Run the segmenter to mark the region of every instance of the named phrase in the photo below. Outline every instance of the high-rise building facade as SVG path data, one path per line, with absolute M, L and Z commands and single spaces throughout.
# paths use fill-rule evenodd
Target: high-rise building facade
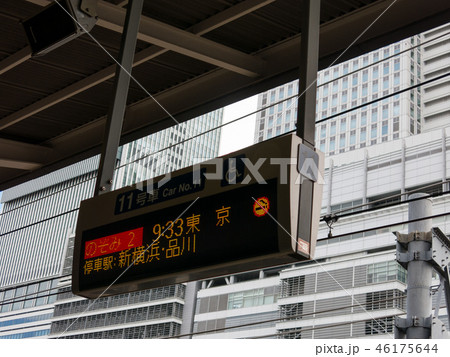
M 426 81 L 442 75 L 442 78 L 424 86 L 423 91 L 423 102 L 424 130 L 431 130 L 448 127 L 450 114 L 450 76 L 448 75 L 450 72 L 450 23 L 440 27 L 424 33 L 423 39 L 430 42 L 423 45 L 422 51 L 423 55 L 423 79 Z
M 404 315 L 406 308 L 406 271 L 395 259 L 396 249 L 394 231 L 407 232 L 408 208 L 406 201 L 410 193 L 421 192 L 433 194 L 433 215 L 443 215 L 433 219 L 432 224 L 448 234 L 450 230 L 450 217 L 444 214 L 450 211 L 450 187 L 449 154 L 450 114 L 448 104 L 448 77 L 423 86 L 417 84 L 446 73 L 450 67 L 448 46 L 450 37 L 447 33 L 450 27 L 446 25 L 321 71 L 318 75 L 317 104 L 316 147 L 326 153 L 322 215 L 336 215 L 340 218 L 330 229 L 324 221 L 320 223 L 315 259 L 309 262 L 223 277 L 203 282 L 198 294 L 193 338 L 380 338 L 393 338 L 395 316 Z M 259 95 L 255 132 L 255 143 L 295 129 L 298 86 L 296 80 Z M 436 290 L 432 289 L 433 306 L 442 322 L 450 329 L 445 303 L 438 304 Z M 437 278 L 432 285 L 440 285 Z
M 70 281 L 71 252 L 80 201 L 92 197 L 98 165 L 98 157 L 94 157 L 40 178 L 2 192 L 3 211 L 0 216 L 0 338 L 18 338 L 46 336 L 52 330 L 57 337 L 61 334 L 65 321 L 69 321 L 72 314 L 81 312 L 80 306 L 87 306 L 87 300 L 72 296 L 67 300 Z M 119 149 L 118 164 L 115 174 L 115 189 L 178 169 L 218 155 L 220 131 L 223 115 L 222 108 L 189 121 L 125 145 Z M 142 334 L 151 337 L 177 333 L 180 329 L 186 287 L 182 284 L 158 290 L 148 290 L 138 299 L 129 294 L 117 301 L 109 303 L 108 299 L 101 300 L 102 305 L 113 310 L 121 310 L 123 314 L 133 314 L 137 304 L 146 301 L 145 310 L 151 311 L 144 320 L 149 326 Z M 97 314 L 98 300 L 95 306 L 89 310 L 89 320 L 94 319 L 97 327 L 101 318 L 107 318 L 103 312 Z M 149 320 L 162 318 L 164 315 L 173 319 L 160 324 L 148 323 Z M 115 321 L 129 322 L 129 317 L 119 317 Z M 57 318 L 52 316 L 56 304 Z M 81 326 L 80 321 L 70 329 Z M 128 337 L 131 330 L 121 336 Z M 117 330 L 113 335 L 119 337 Z
M 406 270 L 395 260 L 396 238 L 392 232 L 408 233 L 408 203 L 403 203 L 410 193 L 421 192 L 433 194 L 433 215 L 443 215 L 432 219 L 432 225 L 449 234 L 450 228 L 450 200 L 449 193 L 450 171 L 450 126 L 443 130 L 439 129 L 387 143 L 383 143 L 327 157 L 325 166 L 322 214 L 333 213 L 340 218 L 332 227 L 332 237 L 328 237 L 329 228 L 325 222 L 320 223 L 315 257 L 313 261 L 206 280 L 197 294 L 197 306 L 194 322 L 193 338 L 380 338 L 393 338 L 395 316 L 406 314 Z M 450 329 L 444 300 L 438 306 L 436 289 L 432 289 L 433 309 L 438 309 L 439 318 Z M 436 276 L 432 284 L 435 288 L 440 284 Z
M 444 26 L 437 32 L 430 31 L 321 71 L 318 76 L 317 120 L 321 121 L 316 128 L 316 146 L 326 153 L 322 215 L 333 214 L 340 216 L 328 237 L 330 229 L 324 222 L 320 223 L 315 259 L 309 262 L 242 273 L 203 281 L 99 299 L 87 309 L 89 301 L 71 294 L 69 273 L 73 230 L 66 231 L 58 268 L 62 269 L 65 255 L 66 261 L 62 279 L 56 274 L 43 286 L 45 274 L 32 282 L 20 283 L 20 272 L 6 276 L 11 285 L 0 285 L 0 301 L 7 299 L 5 312 L 0 313 L 0 338 L 27 337 L 49 335 L 53 338 L 148 338 L 185 334 L 193 338 L 388 338 L 393 337 L 394 317 L 405 313 L 406 271 L 395 260 L 395 238 L 392 231 L 407 232 L 408 206 L 403 201 L 414 191 L 433 193 L 433 215 L 450 212 L 449 186 L 450 172 L 450 115 L 446 115 L 446 85 L 434 87 L 437 82 L 400 93 L 396 92 L 432 78 L 447 68 L 445 47 L 449 43 L 444 35 L 448 28 Z M 176 144 L 184 140 L 184 126 L 159 134 L 153 143 L 144 139 L 123 147 L 115 181 L 117 188 L 193 163 L 182 161 L 205 156 L 199 145 L 183 146 Z M 259 113 L 256 120 L 255 141 L 261 141 L 295 129 L 298 83 L 292 82 L 259 95 L 258 101 Z M 433 225 L 448 234 L 450 230 L 450 217 L 443 215 L 433 220 Z M 7 213 L 16 198 L 22 198 L 22 190 L 12 190 L 3 197 Z M 81 175 L 88 182 L 94 182 L 96 163 Z M 447 313 L 442 307 L 437 314 L 449 329 Z M 47 296 L 50 288 L 60 294 Z M 22 302 L 17 298 L 26 294 L 28 300 Z M 58 182 L 54 190 L 47 193 L 60 191 Z M 436 297 L 434 293 L 432 305 L 435 309 Z M 39 298 L 46 295 L 44 306 Z M 31 197 L 38 190 L 29 189 Z M 378 226 L 393 225 L 381 230 Z M 87 191 L 88 198 L 92 191 L 91 186 Z M 19 211 L 23 204 L 15 203 Z
M 422 35 L 418 35 L 318 72 L 317 83 L 316 121 L 320 123 L 316 127 L 316 147 L 329 156 L 384 142 L 390 141 L 420 133 L 422 129 L 421 96 L 421 87 L 391 96 L 400 90 L 419 83 L 421 79 L 421 41 Z M 259 142 L 295 129 L 297 114 L 298 81 L 294 81 L 258 95 L 258 109 L 262 109 L 257 115 L 254 141 Z

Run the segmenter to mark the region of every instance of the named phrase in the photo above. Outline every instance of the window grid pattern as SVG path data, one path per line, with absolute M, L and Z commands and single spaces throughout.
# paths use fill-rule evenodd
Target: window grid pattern
M 89 307 L 89 311 L 92 311 L 122 306 L 126 306 L 134 304 L 165 299 L 175 297 L 182 299 L 184 299 L 185 293 L 185 285 L 180 284 L 178 285 L 173 285 L 159 288 L 151 289 L 125 294 L 115 295 L 115 296 L 99 298 L 92 303 L 92 300 L 86 299 L 56 305 L 54 315 L 56 317 L 81 313 L 85 311 Z M 71 295 L 70 297 L 74 297 L 70 292 L 66 292 L 66 296 Z
M 83 316 L 77 319 L 73 318 L 59 321 L 53 321 L 51 328 L 51 334 L 56 334 L 68 331 L 73 331 L 112 326 L 119 324 L 132 323 L 143 321 L 155 320 L 165 318 L 173 318 L 182 319 L 183 305 L 178 303 L 170 303 L 168 304 L 162 304 L 153 306 L 149 306 L 95 315 L 87 316 Z
M 178 335 L 180 332 L 181 325 L 173 322 L 169 322 L 167 323 L 126 328 L 88 333 L 58 337 L 62 339 L 139 339 L 148 339 L 169 337 Z

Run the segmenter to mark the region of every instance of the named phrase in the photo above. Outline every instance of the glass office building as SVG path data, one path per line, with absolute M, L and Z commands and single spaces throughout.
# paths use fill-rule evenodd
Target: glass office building
M 59 318 L 74 311 L 65 307 L 60 309 L 61 298 L 65 297 L 70 281 L 71 252 L 79 205 L 82 200 L 92 197 L 98 165 L 98 157 L 94 157 L 45 176 L 4 191 L 2 197 L 3 208 L 0 218 L 0 338 L 14 338 L 37 337 L 49 334 L 51 327 L 50 317 L 56 304 L 56 310 Z M 222 123 L 223 108 L 125 145 L 119 149 L 118 164 L 114 181 L 117 188 L 172 171 L 218 155 L 220 136 L 220 128 L 216 130 Z M 161 309 L 179 318 L 183 310 L 185 285 L 169 287 L 161 292 L 149 292 L 151 309 Z M 174 326 L 173 321 L 163 328 L 164 333 L 175 334 L 179 329 L 180 323 L 177 319 Z M 160 305 L 160 299 L 166 299 L 169 295 L 176 300 L 170 303 L 164 302 L 164 307 L 154 307 Z M 132 304 L 131 300 L 122 297 L 121 303 L 114 302 L 113 306 Z M 52 330 L 60 332 L 62 326 L 55 321 Z M 85 303 L 78 299 L 74 304 L 76 309 Z M 149 336 L 160 335 L 161 331 L 157 332 L 149 332 Z

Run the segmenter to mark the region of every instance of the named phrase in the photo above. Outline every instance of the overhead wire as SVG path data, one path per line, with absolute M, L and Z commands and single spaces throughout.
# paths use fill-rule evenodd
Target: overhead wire
M 283 317 L 283 316 L 277 318 L 258 321 L 253 322 L 234 326 L 231 326 L 209 330 L 196 332 L 168 337 L 165 339 L 171 339 L 189 337 L 200 335 L 222 332 L 226 330 L 234 329 L 253 326 L 267 323 L 286 322 L 301 319 L 313 315 L 318 315 L 326 313 L 338 311 L 346 309 L 359 308 L 363 305 L 371 305 L 380 304 L 392 301 L 404 299 L 407 297 L 405 296 L 399 296 L 380 300 L 376 300 L 369 302 L 364 302 L 357 304 L 340 307 L 317 311 L 292 315 Z
M 276 337 L 283 336 L 289 334 L 306 332 L 325 329 L 334 327 L 338 327 L 350 325 L 356 323 L 373 321 L 373 319 L 369 319 L 365 318 L 367 319 L 362 319 L 345 322 L 337 323 L 333 324 L 309 327 L 307 328 L 299 327 L 297 331 L 285 331 L 267 335 L 250 337 L 250 339 L 259 339 L 273 337 L 278 336 Z M 386 318 L 393 318 L 399 316 L 405 315 L 405 313 L 401 313 L 397 314 L 392 314 L 380 317 L 377 317 L 376 321 Z M 384 333 L 389 333 L 393 331 L 385 331 Z
M 438 218 L 441 217 L 450 215 L 450 211 L 445 213 L 438 214 L 414 219 L 409 219 L 405 221 L 391 223 L 389 224 L 378 226 L 373 227 L 365 229 L 348 232 L 341 234 L 318 238 L 318 241 L 321 241 L 333 239 L 344 237 L 355 234 L 359 234 L 368 232 L 372 231 L 381 230 L 387 229 L 391 227 L 417 222 L 425 220 Z
M 390 196 L 382 197 L 384 198 L 376 200 L 363 204 L 354 206 L 350 208 L 346 208 L 341 210 L 330 212 L 330 214 L 323 215 L 319 220 L 326 222 L 334 218 L 343 218 L 347 217 L 361 214 L 377 210 L 379 209 L 390 208 L 400 205 L 409 203 L 420 200 L 426 198 L 434 198 L 442 196 L 450 193 L 450 190 L 446 191 L 430 193 L 425 193 L 428 195 L 423 197 L 409 198 L 405 200 L 401 200 L 396 202 L 387 203 L 383 205 L 378 205 L 372 206 L 375 204 L 398 198 L 399 198 L 405 195 L 409 195 L 413 193 L 421 193 L 427 188 L 435 186 L 444 184 L 450 181 L 448 180 L 442 182 L 438 184 L 426 186 L 408 192 Z M 368 206 L 368 208 L 359 210 L 357 209 Z M 347 211 L 351 211 L 347 213 L 341 214 L 339 213 Z
M 142 160 L 148 157 L 165 151 L 209 133 L 239 121 L 263 111 L 271 107 L 274 107 L 289 100 L 296 99 L 299 95 L 296 94 L 258 109 L 218 126 L 207 130 L 151 153 L 146 154 L 134 160 L 118 166 L 115 168 L 117 170 Z M 372 63 L 326 82 L 317 85 L 317 87 L 325 86 L 338 80 L 347 77 L 398 56 L 413 49 L 423 46 L 428 43 L 433 42 L 450 35 L 450 31 L 435 38 L 420 43 L 416 45 L 387 57 Z M 5 214 L 9 213 L 20 208 L 44 199 L 87 182 L 96 178 L 96 176 L 93 177 L 69 187 L 27 203 L 19 207 L 0 213 L 0 217 Z M 361 106 L 353 107 L 343 112 L 338 113 L 326 118 L 316 121 L 316 124 L 320 123 L 324 121 L 333 119 L 335 117 L 360 108 Z M 387 96 L 379 98 L 374 101 L 365 104 L 361 107 L 386 99 L 388 97 L 398 94 L 400 92 L 395 92 Z M 422 82 L 402 90 L 403 92 L 428 83 Z M 429 81 L 434 81 L 440 79 L 442 76 L 430 79 Z M 295 130 L 286 132 L 289 133 L 295 132 Z M 442 75 L 445 76 L 450 75 L 450 73 Z
M 223 124 L 198 134 L 174 144 L 139 158 L 126 164 L 117 167 L 117 170 L 121 168 L 142 160 L 149 156 L 155 155 L 203 135 L 248 117 L 280 103 L 298 97 L 295 95 L 280 101 L 272 104 Z M 423 82 L 417 84 L 369 102 L 349 109 L 326 118 L 316 121 L 316 124 L 332 119 L 336 117 L 372 104 L 404 92 L 430 83 L 441 79 L 450 75 L 450 73 L 448 73 L 435 77 L 427 81 Z M 450 213 L 445 213 L 424 218 L 395 223 L 379 227 L 333 236 L 334 239 L 342 236 L 380 229 L 396 225 L 410 223 L 416 221 L 444 216 L 450 214 Z M 74 209 L 34 223 L 24 227 L 19 228 L 4 234 L 0 234 L 2 236 L 25 228 L 72 212 L 79 209 Z M 25 205 L 1 213 L 0 217 L 5 214 L 53 195 L 62 192 L 60 191 L 38 199 Z M 390 58 L 388 57 L 381 60 L 368 66 L 361 68 L 356 71 L 347 74 L 342 77 L 346 77 L 351 76 L 354 72 L 359 72 L 378 63 L 385 61 Z M 66 190 L 73 188 L 73 187 L 95 179 L 95 177 L 92 177 L 73 186 L 69 186 L 63 190 Z M 340 215 L 342 217 L 349 215 L 363 213 L 367 211 L 358 211 Z M 36 297 L 42 297 L 39 291 L 28 295 Z M 335 81 L 341 77 L 339 77 L 318 86 L 319 87 Z M 62 286 L 45 290 L 43 292 L 62 288 Z M 17 300 L 11 299 L 15 302 L 25 301 L 30 299 Z M 395 195 L 394 198 L 399 197 L 406 194 L 406 193 Z M 411 201 L 403 201 L 396 204 L 403 204 Z M 431 186 L 444 184 L 442 182 L 429 186 Z M 415 47 L 424 46 L 424 42 Z M 56 293 L 54 294 L 49 294 L 46 296 L 56 295 L 61 293 Z M 352 211 L 356 208 L 354 207 L 347 209 Z M 388 198 L 383 198 L 378 201 L 384 201 Z M 409 51 L 413 48 L 409 48 L 403 52 Z M 399 55 L 399 53 L 389 57 L 394 57 Z M 385 208 L 385 206 L 375 208 L 378 209 Z M 369 205 L 367 204 L 361 204 L 362 207 Z M 0 306 L 5 304 L 4 300 L 0 305 Z M 371 321 L 371 319 L 363 320 L 364 321 Z M 315 312 L 314 314 L 322 313 L 320 312 Z M 345 209 L 338 212 L 346 211 Z M 374 201 L 369 204 L 376 203 Z M 445 34 L 441 36 L 448 35 L 449 34 Z M 450 192 L 448 190 L 445 194 Z

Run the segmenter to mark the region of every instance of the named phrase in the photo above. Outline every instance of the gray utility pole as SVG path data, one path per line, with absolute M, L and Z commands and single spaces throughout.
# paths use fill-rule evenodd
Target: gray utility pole
M 397 233 L 397 259 L 407 270 L 407 315 L 406 319 L 400 318 L 396 318 L 396 338 L 405 338 L 404 332 L 406 331 L 406 338 L 411 339 L 429 339 L 431 336 L 431 326 L 432 298 L 431 294 L 432 274 L 432 264 L 430 260 L 431 244 L 431 231 L 432 225 L 431 218 L 410 223 L 408 227 L 408 235 Z M 410 202 L 408 216 L 409 220 L 413 220 L 427 217 L 432 215 L 432 203 L 427 194 L 419 193 L 409 195 L 409 199 L 416 199 L 416 201 Z
M 144 0 L 131 0 L 127 9 L 118 62 L 116 69 L 113 98 L 112 103 L 109 108 L 105 130 L 100 161 L 95 189 L 94 196 L 108 192 L 112 190 L 114 170 L 116 165 L 117 156 L 120 140 L 124 115 L 126 107 L 130 78 L 134 56 L 141 14 Z

